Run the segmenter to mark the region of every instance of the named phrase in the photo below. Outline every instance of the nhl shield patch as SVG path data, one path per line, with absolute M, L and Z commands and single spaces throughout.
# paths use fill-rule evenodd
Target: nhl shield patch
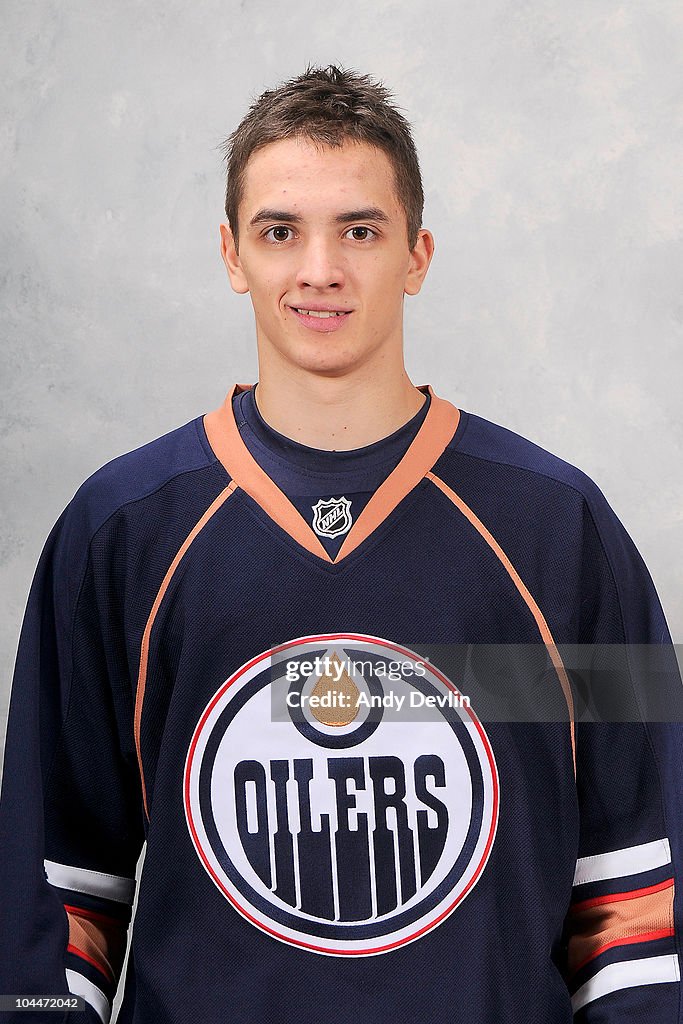
M 332 498 L 318 501 L 312 508 L 314 515 L 312 526 L 317 535 L 333 538 L 346 533 L 352 525 L 352 519 L 350 511 L 351 501 L 343 496 L 338 498 Z
M 485 869 L 497 831 L 499 797 L 498 775 L 490 740 L 471 706 L 459 706 L 457 688 L 437 668 L 408 649 L 382 638 L 355 634 L 326 634 L 299 638 L 256 656 L 233 673 L 218 689 L 199 718 L 187 755 L 184 776 L 184 805 L 188 829 L 200 862 L 222 895 L 246 920 L 279 940 L 314 953 L 341 956 L 376 955 L 394 950 L 440 926 L 472 891 Z M 431 705 L 428 715 L 405 715 L 406 707 Z

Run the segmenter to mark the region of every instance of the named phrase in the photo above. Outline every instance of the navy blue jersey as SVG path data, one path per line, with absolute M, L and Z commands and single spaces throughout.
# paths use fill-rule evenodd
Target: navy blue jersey
M 251 386 L 236 384 L 220 408 L 104 466 L 83 484 L 56 523 L 42 553 L 26 609 L 11 699 L 0 810 L 0 993 L 81 995 L 87 1008 L 62 1019 L 107 1023 L 119 981 L 136 886 L 135 866 L 146 842 L 119 1021 L 129 1024 L 183 1024 L 187 1021 L 280 1024 L 569 1024 L 680 1022 L 681 727 L 633 714 L 600 720 L 583 715 L 592 694 L 568 667 L 567 651 L 586 648 L 612 689 L 626 689 L 626 710 L 647 700 L 635 653 L 640 645 L 671 650 L 665 619 L 645 564 L 600 491 L 584 474 L 522 438 L 434 395 L 411 443 L 348 528 L 335 555 L 248 450 L 235 421 L 232 398 Z M 18 1013 L 0 1019 L 58 1021 L 60 1014 Z M 673 670 L 658 681 L 676 699 L 681 682 Z M 543 655 L 544 672 L 532 673 L 528 651 Z M 615 674 L 610 652 L 625 665 Z
M 257 385 L 239 392 L 233 399 L 233 409 L 237 425 L 243 440 L 253 457 L 295 506 L 317 535 L 330 556 L 336 558 L 345 536 L 376 490 L 400 461 L 425 418 L 431 399 L 427 392 L 419 410 L 411 419 L 391 435 L 359 449 L 337 451 L 319 450 L 301 444 L 279 433 L 263 420 L 257 405 Z

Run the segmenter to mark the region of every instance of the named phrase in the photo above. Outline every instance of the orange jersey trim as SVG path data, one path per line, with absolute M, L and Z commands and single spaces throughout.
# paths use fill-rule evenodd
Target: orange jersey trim
M 134 722 L 134 734 L 142 791 L 144 810 L 149 821 L 148 802 L 141 748 L 141 720 L 145 691 L 147 672 L 150 636 L 158 610 L 179 563 L 197 536 L 212 517 L 236 489 L 236 482 L 232 482 L 220 492 L 192 529 L 179 549 L 169 567 L 162 582 L 149 614 L 142 640 L 135 705 Z
M 234 419 L 232 401 L 235 395 L 254 386 L 235 384 L 221 406 L 204 417 L 204 427 L 211 447 L 231 478 L 260 505 L 267 514 L 301 546 L 324 561 L 337 564 L 360 545 L 391 513 L 408 493 L 421 481 L 443 452 L 456 432 L 460 416 L 459 410 L 450 403 L 437 397 L 430 386 L 426 384 L 431 400 L 429 409 L 417 434 L 401 460 L 372 496 L 345 538 L 336 557 L 332 559 L 315 533 L 296 508 L 255 460 L 243 441 Z
M 126 923 L 71 906 L 65 906 L 69 929 L 67 950 L 81 957 L 100 971 L 107 980 L 114 983 L 118 980 L 125 954 L 127 929 Z
M 429 472 L 426 475 L 462 513 L 486 542 L 504 567 L 535 620 L 540 634 L 548 650 L 552 662 L 559 679 L 564 694 L 568 709 L 574 773 L 576 776 L 576 759 L 573 697 L 568 677 L 558 650 L 546 621 L 537 603 L 522 580 L 509 558 L 498 542 L 474 512 L 453 489 L 433 473 Z
M 655 885 L 634 890 L 596 897 L 578 902 L 572 905 L 571 912 L 576 913 L 594 906 L 603 905 L 609 903 L 638 898 L 640 896 L 656 892 L 672 887 L 674 884 L 674 879 L 670 878 Z
M 568 946 L 568 968 L 572 974 L 603 952 L 618 945 L 649 941 L 674 935 L 673 905 L 674 885 L 670 884 L 663 888 L 653 887 L 656 891 L 639 896 L 608 902 L 581 908 L 577 911 L 575 906 L 570 912 L 571 934 Z
M 76 907 L 71 905 L 65 904 L 65 910 L 69 913 L 75 914 L 82 918 L 86 918 L 91 920 L 98 921 L 110 926 L 119 926 L 126 927 L 125 923 L 120 919 L 116 918 L 93 911 L 89 909 Z
M 672 937 L 675 933 L 673 928 L 668 928 L 657 931 L 619 938 L 606 943 L 593 951 L 585 960 L 581 962 L 572 969 L 572 973 L 576 973 L 588 963 L 589 963 L 598 956 L 612 948 L 622 945 L 625 946 L 642 942 L 653 941 L 661 938 Z

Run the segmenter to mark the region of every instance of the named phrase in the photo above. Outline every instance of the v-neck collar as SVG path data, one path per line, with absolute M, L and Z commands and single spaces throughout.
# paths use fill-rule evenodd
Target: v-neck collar
M 236 394 L 252 388 L 254 384 L 235 384 L 220 407 L 203 417 L 204 427 L 210 446 L 232 480 L 255 500 L 266 513 L 301 546 L 324 561 L 337 564 L 374 532 L 433 466 L 456 432 L 460 415 L 459 410 L 449 402 L 436 396 L 430 385 L 419 385 L 419 390 L 427 390 L 432 400 L 425 418 L 416 435 L 401 460 L 372 496 L 352 526 L 335 558 L 331 557 L 313 530 L 293 504 L 255 460 L 243 440 L 234 418 L 232 401 Z

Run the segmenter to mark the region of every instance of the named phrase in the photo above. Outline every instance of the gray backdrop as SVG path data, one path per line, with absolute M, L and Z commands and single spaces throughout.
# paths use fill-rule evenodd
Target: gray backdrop
M 218 144 L 235 127 L 254 95 L 315 63 L 337 62 L 385 80 L 414 127 L 426 190 L 425 224 L 436 236 L 436 255 L 421 295 L 406 299 L 406 350 L 409 375 L 460 406 L 504 424 L 584 469 L 597 481 L 642 551 L 657 584 L 675 640 L 683 641 L 681 420 L 679 416 L 683 329 L 681 168 L 683 164 L 683 8 L 677 0 L 533 2 L 363 3 L 350 0 L 321 9 L 317 0 L 254 5 L 253 0 L 118 0 L 114 5 L 95 0 L 4 0 L 0 46 L 4 85 L 0 123 L 3 324 L 1 581 L 6 605 L 0 628 L 0 708 L 4 717 L 20 621 L 36 560 L 50 527 L 83 479 L 105 462 L 218 405 L 231 382 L 256 380 L 255 337 L 250 299 L 231 293 L 218 251 L 224 180 Z

